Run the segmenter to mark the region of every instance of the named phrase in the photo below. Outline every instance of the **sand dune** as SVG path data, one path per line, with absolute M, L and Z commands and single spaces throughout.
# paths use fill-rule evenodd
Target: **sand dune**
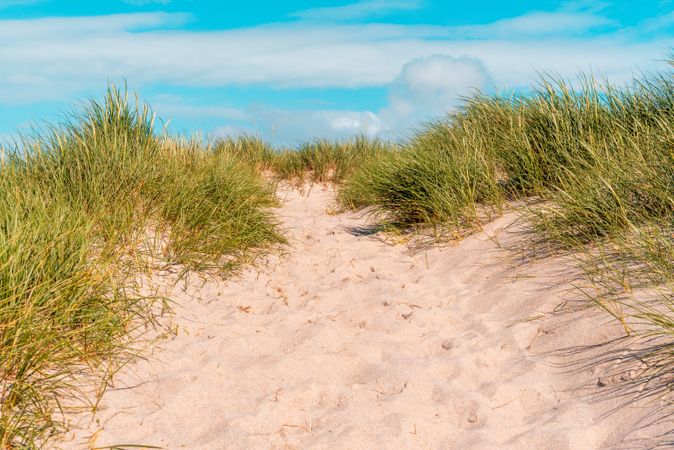
M 436 247 L 410 254 L 405 245 L 389 245 L 368 234 L 365 219 L 355 214 L 328 214 L 333 194 L 329 188 L 314 186 L 308 194 L 282 189 L 283 206 L 278 209 L 291 243 L 288 255 L 271 257 L 228 282 L 192 283 L 175 287 L 177 337 L 161 342 L 148 360 L 127 367 L 104 398 L 94 421 L 86 415 L 73 417 L 74 428 L 64 446 L 68 448 L 122 444 L 141 444 L 173 449 L 264 448 L 405 448 L 418 449 L 457 448 L 588 449 L 617 447 L 647 432 L 638 430 L 645 406 L 637 403 L 608 414 L 620 401 L 606 397 L 608 363 L 572 365 L 572 361 L 592 361 L 596 353 L 579 350 L 566 357 L 555 350 L 605 343 L 621 335 L 622 329 L 594 309 L 580 309 L 571 285 L 573 274 L 570 263 L 561 259 L 529 260 L 513 251 L 527 236 L 508 214 L 454 246 Z

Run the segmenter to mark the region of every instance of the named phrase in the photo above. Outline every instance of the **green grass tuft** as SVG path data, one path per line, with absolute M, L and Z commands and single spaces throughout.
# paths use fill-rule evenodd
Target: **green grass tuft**
M 81 397 L 84 380 L 101 392 L 111 373 L 130 355 L 131 341 L 146 322 L 152 321 L 151 306 L 156 298 L 140 295 L 136 282 L 147 266 L 161 263 L 180 264 L 186 269 L 218 269 L 223 273 L 284 241 L 268 208 L 275 203 L 273 188 L 255 170 L 198 143 L 154 135 L 154 117 L 148 107 L 128 99 L 127 93 L 111 87 L 102 102 L 91 101 L 84 111 L 25 140 L 20 148 L 1 149 L 0 175 L 0 448 L 30 448 L 39 446 L 64 427 L 58 420 L 60 407 Z

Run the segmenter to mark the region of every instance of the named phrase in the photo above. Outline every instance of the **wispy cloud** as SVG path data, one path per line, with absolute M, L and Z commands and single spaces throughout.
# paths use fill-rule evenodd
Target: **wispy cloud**
M 191 14 L 153 12 L 147 13 L 119 14 L 100 16 L 70 17 L 53 17 L 25 20 L 0 20 L 0 39 L 3 43 L 0 54 L 13 48 L 24 48 L 29 49 L 31 53 L 39 53 L 38 45 L 51 45 L 56 49 L 74 40 L 81 40 L 83 45 L 87 46 L 87 41 L 105 36 L 121 37 L 133 31 L 144 31 L 180 27 L 192 19 Z
M 13 7 L 21 6 L 25 6 L 44 2 L 46 0 L 0 0 L 0 9 L 5 9 Z
M 454 27 L 407 25 L 316 23 L 306 21 L 219 31 L 187 31 L 180 27 L 192 17 L 184 14 L 152 13 L 0 21 L 0 103 L 8 104 L 55 100 L 72 100 L 104 87 L 106 80 L 126 80 L 133 89 L 159 85 L 197 87 L 263 86 L 267 88 L 347 88 L 378 87 L 390 90 L 390 103 L 379 111 L 286 111 L 268 107 L 249 112 L 234 108 L 165 101 L 159 103 L 162 115 L 189 117 L 217 117 L 227 121 L 244 122 L 254 115 L 257 124 L 268 124 L 268 135 L 288 134 L 287 138 L 314 130 L 328 136 L 347 134 L 354 131 L 373 133 L 384 132 L 390 124 L 417 121 L 420 114 L 439 113 L 471 89 L 493 84 L 499 87 L 517 87 L 529 84 L 541 70 L 572 79 L 580 69 L 591 69 L 617 82 L 629 78 L 634 71 L 655 69 L 674 46 L 674 36 L 668 32 L 672 16 L 655 17 L 629 30 L 614 25 L 597 10 L 566 9 L 555 12 L 538 12 L 481 25 Z
M 337 110 L 292 110 L 276 108 L 265 106 L 257 106 L 246 111 L 249 117 L 250 126 L 240 126 L 226 125 L 217 129 L 213 133 L 216 137 L 228 135 L 253 134 L 260 134 L 278 144 L 292 145 L 307 139 L 309 135 L 327 138 L 341 138 L 358 134 L 374 136 L 382 132 L 382 125 L 380 117 L 375 112 L 365 111 Z
M 645 21 L 641 24 L 642 31 L 647 32 L 659 32 L 668 30 L 669 31 L 674 31 L 674 11 L 667 14 L 657 17 L 649 19 Z
M 529 18 L 513 19 L 504 25 L 502 21 L 480 26 L 478 35 L 463 36 L 465 27 L 413 26 L 372 24 L 350 25 L 316 25 L 307 23 L 256 27 L 222 31 L 186 31 L 174 28 L 190 19 L 189 14 L 145 13 L 106 16 L 20 20 L 0 20 L 0 98 L 0 102 L 38 99 L 42 96 L 61 98 L 102 83 L 107 79 L 127 78 L 133 86 L 160 83 L 182 86 L 262 85 L 270 87 L 319 87 L 350 88 L 387 85 L 393 81 L 404 64 L 416 58 L 442 54 L 458 57 L 466 55 L 482 60 L 498 86 L 516 86 L 529 83 L 539 69 L 574 78 L 579 68 L 591 68 L 615 78 L 628 77 L 635 66 L 648 70 L 674 47 L 674 37 L 667 34 L 648 39 L 612 32 L 604 32 L 588 37 L 570 37 L 529 26 Z M 527 29 L 516 39 L 503 38 L 503 29 Z
M 364 0 L 357 2 L 342 6 L 332 7 L 324 7 L 312 8 L 295 12 L 290 15 L 292 17 L 304 20 L 315 21 L 346 21 L 382 17 L 394 12 L 414 10 L 419 8 L 423 5 L 421 0 Z
M 584 33 L 601 28 L 605 28 L 617 25 L 614 21 L 600 15 L 590 12 L 561 11 L 555 12 L 546 12 L 536 11 L 518 17 L 499 20 L 489 24 L 484 25 L 456 27 L 455 30 L 466 37 L 479 38 L 503 38 L 510 39 L 531 36 L 542 36 L 559 34 L 570 35 Z
M 389 87 L 388 105 L 377 111 L 329 110 L 290 110 L 257 106 L 246 111 L 250 125 L 224 126 L 214 131 L 216 136 L 259 133 L 278 144 L 291 145 L 306 139 L 308 134 L 330 138 L 341 138 L 358 134 L 377 136 L 396 137 L 430 116 L 440 115 L 452 110 L 459 104 L 461 97 L 489 87 L 491 78 L 483 63 L 477 59 L 465 57 L 457 58 L 447 55 L 433 55 L 427 58 L 416 59 L 404 65 Z

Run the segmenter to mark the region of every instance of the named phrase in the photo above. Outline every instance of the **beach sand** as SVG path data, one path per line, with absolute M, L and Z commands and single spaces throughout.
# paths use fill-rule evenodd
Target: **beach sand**
M 650 404 L 610 394 L 616 383 L 614 358 L 600 358 L 607 352 L 605 344 L 626 334 L 607 314 L 589 306 L 573 286 L 576 275 L 571 262 L 560 257 L 533 259 L 516 250 L 529 238 L 514 213 L 508 213 L 455 245 L 434 246 L 413 252 L 404 244 L 391 245 L 367 228 L 367 219 L 356 213 L 332 214 L 334 193 L 330 187 L 317 185 L 303 191 L 281 188 L 279 194 L 284 203 L 277 211 L 290 242 L 287 254 L 270 256 L 230 280 L 181 283 L 173 289 L 175 337 L 159 342 L 149 356 L 123 369 L 100 404 L 95 418 L 85 413 L 68 418 L 74 426 L 62 446 L 66 448 L 101 447 L 124 444 L 146 445 L 172 449 L 299 449 L 303 448 L 378 449 L 388 448 L 431 449 L 583 449 L 618 448 L 654 435 L 653 429 L 642 425 Z

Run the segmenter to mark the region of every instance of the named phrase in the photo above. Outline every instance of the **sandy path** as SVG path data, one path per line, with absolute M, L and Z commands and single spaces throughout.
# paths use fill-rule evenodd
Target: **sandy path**
M 578 449 L 613 448 L 635 424 L 637 409 L 603 417 L 612 402 L 588 402 L 587 392 L 577 389 L 590 380 L 589 395 L 597 394 L 597 368 L 572 371 L 554 365 L 562 360 L 543 352 L 575 344 L 597 344 L 621 332 L 600 314 L 574 313 L 563 317 L 540 317 L 562 303 L 569 285 L 559 282 L 560 261 L 520 263 L 505 249 L 523 238 L 507 228 L 514 216 L 505 216 L 454 247 L 436 248 L 411 256 L 404 246 L 391 246 L 353 231 L 365 221 L 355 214 L 326 215 L 333 194 L 326 188 L 314 187 L 308 196 L 292 191 L 280 193 L 286 199 L 279 212 L 292 244 L 289 255 L 269 258 L 267 264 L 247 271 L 238 279 L 176 289 L 178 336 L 160 344 L 149 362 L 136 363 L 119 376 L 115 389 L 108 392 L 93 424 L 82 418 L 67 447 L 83 448 L 93 432 L 98 446 L 139 443 L 173 449 L 264 448 L 485 448 Z

